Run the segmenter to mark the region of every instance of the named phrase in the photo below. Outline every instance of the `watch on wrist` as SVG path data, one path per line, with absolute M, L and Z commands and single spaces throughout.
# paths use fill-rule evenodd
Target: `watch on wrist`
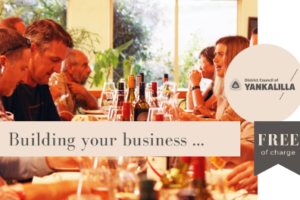
M 200 86 L 194 86 L 191 88 L 191 92 L 192 91 L 199 88 L 200 90 Z

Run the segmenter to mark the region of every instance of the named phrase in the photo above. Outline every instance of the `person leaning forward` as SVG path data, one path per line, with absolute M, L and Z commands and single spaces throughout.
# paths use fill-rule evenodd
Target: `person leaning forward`
M 6 111 L 13 112 L 15 121 L 59 121 L 61 120 L 58 114 L 51 95 L 48 84 L 50 76 L 55 72 L 59 73 L 62 62 L 65 58 L 69 48 L 73 48 L 73 42 L 71 36 L 64 30 L 62 26 L 51 20 L 48 19 L 35 22 L 27 28 L 24 36 L 31 39 L 31 57 L 29 65 L 24 78 L 18 86 L 11 97 L 3 97 L 3 103 Z
M 62 68 L 60 74 L 55 73 L 50 77 L 50 82 L 57 82 L 57 85 L 50 86 L 50 90 L 54 101 L 57 102 L 57 106 L 62 120 L 71 121 L 73 117 L 76 113 L 76 109 L 79 107 L 92 110 L 94 109 L 98 109 L 97 99 L 83 86 L 86 82 L 91 72 L 91 70 L 88 64 L 88 59 L 86 55 L 82 52 L 78 50 L 74 49 L 70 49 L 67 54 L 66 59 Z M 68 95 L 64 98 L 61 97 L 61 94 Z

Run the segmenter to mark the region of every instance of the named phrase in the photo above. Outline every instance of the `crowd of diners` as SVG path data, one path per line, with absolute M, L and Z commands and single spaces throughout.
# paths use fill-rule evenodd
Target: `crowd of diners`
M 75 49 L 71 36 L 62 26 L 52 20 L 48 19 L 37 21 L 26 27 L 20 17 L 10 17 L 0 21 L 0 121 L 70 121 L 74 116 L 78 107 L 82 107 L 86 109 L 98 109 L 97 99 L 83 87 L 91 71 L 87 56 L 79 50 Z M 200 118 L 195 115 L 185 112 L 177 107 L 180 121 L 200 121 L 204 120 L 237 121 L 241 122 L 241 157 L 222 157 L 227 163 L 227 167 L 232 167 L 233 171 L 227 177 L 229 186 L 246 189 L 250 191 L 257 189 L 257 177 L 253 175 L 254 170 L 253 161 L 254 125 L 240 117 L 229 105 L 224 92 L 224 79 L 229 64 L 237 54 L 249 46 L 249 40 L 241 36 L 228 36 L 219 39 L 214 46 L 208 47 L 201 51 L 199 57 L 201 74 L 198 69 L 190 71 L 188 75 L 189 81 L 189 88 L 191 88 L 195 114 L 204 114 L 208 119 Z M 5 180 L 20 180 L 47 175 L 60 168 L 79 167 L 83 157 L 0 157 L 0 200 L 9 199 L 62 199 L 76 192 L 78 182 L 74 181 L 40 185 L 38 184 L 21 184 L 7 185 Z M 206 91 L 201 92 L 199 85 L 202 78 L 207 78 L 213 81 Z M 257 28 L 252 34 L 251 45 L 257 44 Z M 90 193 L 90 188 L 84 184 L 83 192 Z M 7 111 L 13 113 L 14 120 L 7 115 Z M 61 95 L 68 93 L 67 98 L 60 99 Z M 50 85 L 49 82 L 56 82 Z

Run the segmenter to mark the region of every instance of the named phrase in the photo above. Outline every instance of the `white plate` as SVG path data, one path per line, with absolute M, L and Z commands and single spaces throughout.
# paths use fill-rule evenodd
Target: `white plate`
M 41 184 L 50 183 L 54 183 L 67 180 L 79 180 L 80 174 L 80 172 L 60 172 L 58 173 L 54 173 L 50 175 L 42 177 L 38 177 L 34 176 L 33 179 L 32 184 Z
M 84 114 L 102 114 L 104 113 L 100 110 L 82 110 L 81 112 Z

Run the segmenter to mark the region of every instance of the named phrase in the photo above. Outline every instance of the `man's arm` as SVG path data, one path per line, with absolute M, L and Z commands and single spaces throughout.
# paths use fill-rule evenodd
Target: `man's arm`
M 47 175 L 53 172 L 48 166 L 47 162 L 45 157 L 0 157 L 0 175 L 5 179 L 10 179 L 25 180 L 33 177 L 34 176 L 42 176 Z
M 82 106 L 88 109 L 93 110 L 99 109 L 97 101 L 97 99 L 81 85 L 74 82 L 68 82 L 68 86 L 72 94 L 78 95 L 82 95 L 84 99 L 85 103 L 86 104 Z
M 53 172 L 58 169 L 65 168 L 72 168 L 72 169 L 80 167 L 80 163 L 89 163 L 91 162 L 89 157 L 0 157 L 0 175 L 5 179 L 10 179 L 25 180 L 33 177 L 34 176 L 42 176 L 47 175 Z
M 57 106 L 58 112 L 60 116 L 62 121 L 71 121 L 73 119 L 74 115 L 74 114 L 70 112 L 64 104 L 58 104 Z

